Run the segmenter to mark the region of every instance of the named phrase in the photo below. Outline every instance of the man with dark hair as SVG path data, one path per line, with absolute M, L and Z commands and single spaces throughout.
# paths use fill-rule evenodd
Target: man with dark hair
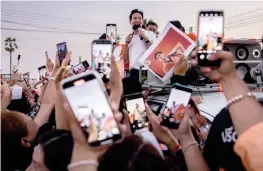
M 132 10 L 129 16 L 129 21 L 133 29 L 132 33 L 131 33 L 126 37 L 125 41 L 126 45 L 125 50 L 123 57 L 125 62 L 129 61 L 130 73 L 130 75 L 138 79 L 139 79 L 139 70 L 141 66 L 141 65 L 138 61 L 138 60 L 141 56 L 149 47 L 152 43 L 153 41 L 156 37 L 153 32 L 148 31 L 143 29 L 142 27 L 144 23 L 144 17 L 143 12 L 138 10 L 139 9 L 135 9 L 133 10 Z
M 180 21 L 176 20 L 172 21 L 169 22 L 177 28 L 181 30 L 181 31 L 185 33 L 185 29 L 182 25 Z
M 158 34 L 158 30 L 157 32 L 158 27 L 157 23 L 153 22 L 154 21 L 149 21 L 146 26 L 146 30 L 148 31 L 152 31 L 157 37 Z

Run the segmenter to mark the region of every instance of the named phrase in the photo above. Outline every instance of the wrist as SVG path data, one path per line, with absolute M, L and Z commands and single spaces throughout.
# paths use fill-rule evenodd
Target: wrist
M 170 140 L 167 144 L 168 147 L 170 151 L 171 151 L 175 150 L 178 146 L 179 145 L 180 145 L 177 139 L 174 138 Z
M 218 83 L 223 87 L 228 85 L 232 83 L 231 82 L 235 81 L 233 82 L 240 80 L 239 76 L 238 75 L 237 71 L 235 71 L 227 75 L 222 76 L 222 77 L 219 81 Z
M 194 135 L 183 135 L 185 136 L 181 136 L 179 139 L 180 143 L 182 147 L 183 149 L 184 147 L 184 146 L 190 143 L 195 141 L 194 137 L 192 136 Z
M 221 82 L 220 80 L 220 85 L 222 86 L 224 93 L 227 99 L 228 100 L 234 97 L 235 96 L 242 94 L 242 95 L 248 93 L 249 91 L 249 90 L 243 81 L 243 80 L 240 79 L 237 73 L 233 73 L 233 74 L 223 78 Z

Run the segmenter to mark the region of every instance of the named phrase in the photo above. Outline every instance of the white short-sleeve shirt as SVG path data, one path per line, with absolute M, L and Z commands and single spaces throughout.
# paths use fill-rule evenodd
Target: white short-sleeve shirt
M 150 44 L 145 42 L 145 40 L 141 40 L 139 36 L 138 35 L 134 35 L 129 45 L 128 44 L 129 50 L 129 55 L 130 65 L 130 69 L 139 69 L 141 65 L 138 60 L 149 47 Z M 145 34 L 149 39 L 149 41 L 153 42 L 156 38 L 156 36 L 153 32 L 145 30 L 143 30 Z

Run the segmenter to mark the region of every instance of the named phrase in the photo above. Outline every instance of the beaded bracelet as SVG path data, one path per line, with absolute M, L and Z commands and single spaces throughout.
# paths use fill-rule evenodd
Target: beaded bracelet
M 234 103 L 243 99 L 246 97 L 252 97 L 256 98 L 256 96 L 251 92 L 246 93 L 248 94 L 243 95 L 239 95 L 234 97 L 230 100 L 227 102 L 227 107 L 228 107 Z

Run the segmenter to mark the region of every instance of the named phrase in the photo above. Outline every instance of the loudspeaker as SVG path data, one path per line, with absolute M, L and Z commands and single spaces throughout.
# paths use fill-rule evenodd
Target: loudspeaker
M 249 44 L 231 43 L 224 43 L 224 50 L 232 52 L 234 57 L 234 61 L 258 61 L 262 60 L 261 47 L 262 46 L 258 43 L 259 44 Z
M 261 53 L 261 47 L 260 42 L 251 40 L 244 40 L 240 39 L 242 40 L 232 40 L 224 42 L 224 48 L 223 50 L 232 52 L 234 58 L 233 60 L 235 64 L 240 77 L 243 79 L 246 73 L 249 72 L 250 72 L 251 69 L 256 67 L 262 60 L 263 59 L 263 55 Z

